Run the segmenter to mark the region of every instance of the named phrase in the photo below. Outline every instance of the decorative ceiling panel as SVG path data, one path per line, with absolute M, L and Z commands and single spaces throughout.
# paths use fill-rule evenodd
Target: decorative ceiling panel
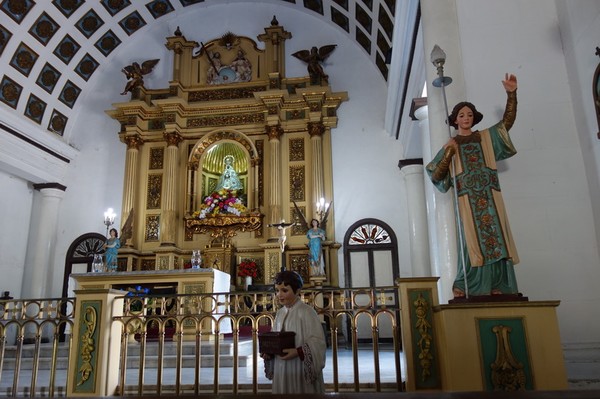
M 16 109 L 19 99 L 23 89 L 20 85 L 8 77 L 3 75 L 3 79 L 0 83 L 0 101 L 12 108 Z
M 75 72 L 82 78 L 87 81 L 95 71 L 99 65 L 98 61 L 96 61 L 88 52 L 75 68 Z
M 67 19 L 86 1 L 84 0 L 53 0 L 52 3 Z
M 12 37 L 12 33 L 5 28 L 4 26 L 0 25 L 0 54 L 1 56 L 3 52 L 11 37 Z
M 67 117 L 55 109 L 54 109 L 49 121 L 48 130 L 57 134 L 60 136 L 64 135 L 65 128 L 68 120 Z
M 81 89 L 72 82 L 69 79 L 65 84 L 58 98 L 59 100 L 70 108 L 72 108 L 80 93 L 81 93 Z
M 68 33 L 59 44 L 58 44 L 53 53 L 63 62 L 68 65 L 73 58 L 81 47 Z
M 48 63 L 46 63 L 42 69 L 36 81 L 37 84 L 50 94 L 52 93 L 61 75 L 61 74 L 58 70 Z
M 145 5 L 150 12 L 152 16 L 156 19 L 161 17 L 175 10 L 168 0 L 155 0 Z
M 36 3 L 32 0 L 22 0 L 18 1 L 12 0 L 4 0 L 0 5 L 0 9 L 16 22 L 19 23 L 24 19 Z
M 43 12 L 33 25 L 29 31 L 29 33 L 37 39 L 41 43 L 45 46 L 59 29 L 59 26 L 47 13 Z
M 109 30 L 95 43 L 95 47 L 106 57 L 119 45 L 121 44 L 121 40 L 110 30 Z
M 100 2 L 105 8 L 109 13 L 112 17 L 118 13 L 123 9 L 129 6 L 132 3 L 128 0 L 101 0 Z
M 26 116 L 35 122 L 41 125 L 43 115 L 46 108 L 47 104 L 33 94 L 31 94 L 27 103 L 24 114 Z
M 93 9 L 89 10 L 75 25 L 84 36 L 89 39 L 104 23 L 104 22 Z
M 131 35 L 141 28 L 146 25 L 145 21 L 139 13 L 140 12 L 136 11 L 130 14 L 121 20 L 119 24 L 122 28 L 127 34 L 127 35 Z
M 21 43 L 15 52 L 11 61 L 10 60 L 10 65 L 20 72 L 25 76 L 28 77 L 33 67 L 39 56 L 28 46 L 22 42 Z

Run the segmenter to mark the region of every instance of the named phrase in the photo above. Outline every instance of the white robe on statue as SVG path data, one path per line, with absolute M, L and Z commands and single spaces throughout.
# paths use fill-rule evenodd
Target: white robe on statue
M 304 354 L 303 360 L 299 357 L 289 360 L 283 360 L 278 355 L 273 360 L 265 361 L 265 371 L 268 378 L 272 378 L 272 394 L 289 393 L 324 393 L 323 369 L 325 365 L 326 351 L 326 343 L 322 323 L 313 308 L 298 300 L 291 308 L 283 307 L 279 309 L 276 315 L 274 331 L 295 331 L 295 348 L 301 347 Z

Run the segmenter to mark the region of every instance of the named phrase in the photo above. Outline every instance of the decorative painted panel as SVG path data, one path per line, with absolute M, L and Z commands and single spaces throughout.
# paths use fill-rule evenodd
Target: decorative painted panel
M 439 362 L 433 332 L 432 289 L 409 289 L 407 292 L 408 296 L 409 316 L 408 326 L 412 331 L 413 342 L 410 342 L 414 355 L 415 384 L 418 390 L 437 389 L 441 388 L 441 378 L 439 370 Z
M 478 334 L 481 348 L 481 368 L 484 374 L 484 385 L 488 391 L 510 391 L 533 390 L 534 386 L 529 356 L 527 346 L 527 340 L 523 320 L 519 317 L 502 319 L 477 319 Z
M 162 185 L 162 174 L 149 174 L 148 177 L 147 205 L 147 209 L 160 209 L 161 205 Z
M 97 378 L 98 374 L 98 342 L 100 335 L 100 331 L 99 318 L 102 313 L 102 302 L 97 300 L 95 301 L 82 301 L 80 305 L 80 312 L 81 316 L 79 322 L 79 339 L 74 341 L 79 342 L 77 350 L 76 358 L 70 361 L 76 360 L 77 364 L 73 378 L 75 382 L 74 389 L 74 393 L 92 393 L 96 391 Z
M 305 201 L 305 166 L 289 166 L 289 179 L 290 201 Z
M 159 237 L 160 215 L 151 215 L 146 217 L 146 221 L 145 242 L 159 241 Z
M 305 157 L 304 138 L 293 138 L 295 139 L 290 139 L 289 144 L 289 159 L 291 162 L 298 161 L 305 161 Z
M 150 151 L 150 162 L 149 169 L 154 169 L 154 170 L 163 168 L 164 156 L 164 148 L 160 147 L 161 148 L 151 148 Z

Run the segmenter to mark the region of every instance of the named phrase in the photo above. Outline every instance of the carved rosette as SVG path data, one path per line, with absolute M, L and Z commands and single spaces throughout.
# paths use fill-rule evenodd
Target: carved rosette
M 189 234 L 202 234 L 209 233 L 214 238 L 230 239 L 236 235 L 238 231 L 244 232 L 257 231 L 262 227 L 262 220 L 264 215 L 257 213 L 249 213 L 251 214 L 241 216 L 220 214 L 214 215 L 208 215 L 202 219 L 188 217 L 185 219 L 186 231 Z

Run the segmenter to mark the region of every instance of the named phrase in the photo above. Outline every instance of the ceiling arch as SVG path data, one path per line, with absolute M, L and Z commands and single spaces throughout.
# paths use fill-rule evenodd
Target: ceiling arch
M 222 4 L 222 0 L 154 0 L 150 1 L 114 0 L 87 1 L 83 0 L 48 0 L 44 1 L 24 0 L 1 0 L 0 5 L 0 62 L 3 72 L 0 78 L 0 103 L 51 132 L 60 136 L 66 135 L 73 109 L 91 77 L 99 70 L 103 63 L 110 62 L 110 54 L 125 42 L 139 39 L 150 26 L 169 16 L 218 4 Z M 396 15 L 397 11 L 414 16 L 414 9 L 418 7 L 418 1 L 409 1 L 410 5 L 396 5 L 397 0 L 256 0 L 255 3 L 270 3 L 276 6 L 293 7 L 302 12 L 311 14 L 340 29 L 363 49 L 366 55 L 377 67 L 384 78 L 388 78 L 388 66 L 385 59 L 392 49 L 395 21 L 407 21 L 406 15 Z M 230 6 L 235 7 L 236 1 L 231 1 Z

